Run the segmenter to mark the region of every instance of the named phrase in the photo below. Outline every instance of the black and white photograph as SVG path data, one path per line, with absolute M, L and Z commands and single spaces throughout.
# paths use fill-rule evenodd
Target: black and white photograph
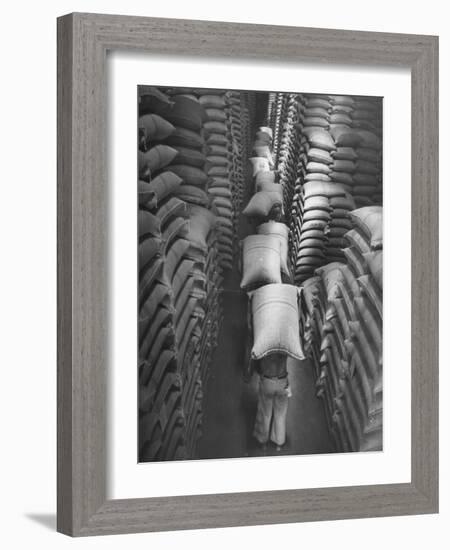
M 147 462 L 383 451 L 383 276 L 383 97 L 272 91 L 261 91 L 139 85 L 137 92 L 138 126 L 138 366 L 138 462 Z

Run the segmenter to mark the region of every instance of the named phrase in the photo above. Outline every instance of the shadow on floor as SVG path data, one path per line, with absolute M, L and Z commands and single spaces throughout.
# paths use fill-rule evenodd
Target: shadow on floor
M 33 521 L 52 531 L 56 531 L 56 514 L 48 514 L 30 513 L 25 515 L 25 517 L 32 521 Z

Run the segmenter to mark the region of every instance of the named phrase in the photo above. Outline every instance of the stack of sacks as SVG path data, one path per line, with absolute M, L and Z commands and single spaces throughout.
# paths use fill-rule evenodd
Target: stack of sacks
M 279 174 L 280 183 L 283 187 L 283 197 L 285 206 L 290 204 L 294 193 L 294 183 L 297 177 L 298 167 L 298 160 L 301 138 L 297 130 L 296 125 L 300 119 L 302 107 L 295 94 L 287 94 L 286 108 L 281 128 L 280 142 L 277 159 L 277 170 Z M 287 215 L 287 220 L 289 224 L 289 209 L 285 208 Z
M 346 451 L 373 451 L 382 449 L 382 212 L 380 207 L 364 207 L 349 214 L 354 227 L 344 236 L 348 246 L 344 250 L 348 265 L 336 261 L 316 270 L 316 275 L 304 283 L 305 304 L 307 313 L 305 347 L 316 368 L 318 395 L 324 397 L 329 424 L 339 450 Z
M 354 108 L 351 114 L 353 127 L 368 130 L 374 133 L 379 137 L 382 138 L 382 98 L 359 96 L 355 98 Z
M 288 94 L 282 93 L 276 93 L 276 97 L 275 101 L 271 115 L 271 119 L 270 126 L 273 130 L 273 142 L 272 147 L 274 158 L 276 163 L 278 163 L 278 155 L 280 144 L 282 130 L 282 126 L 287 105 L 287 98 Z
M 270 128 L 276 128 L 276 111 L 278 94 L 274 92 L 270 92 L 268 95 L 267 107 L 266 116 L 267 126 Z
M 240 92 L 235 91 L 228 92 L 227 96 L 229 105 L 230 129 L 232 148 L 232 171 L 230 177 L 232 184 L 232 197 L 234 209 L 233 217 L 234 237 L 234 252 L 236 253 L 239 248 L 239 242 L 237 229 L 239 225 L 239 218 L 244 197 L 246 182 L 248 178 L 247 169 L 247 159 L 250 153 L 251 124 L 250 121 L 250 99 L 251 95 L 246 92 Z
M 358 157 L 356 163 L 356 169 L 353 176 L 354 182 L 353 193 L 357 206 L 376 205 L 381 205 L 383 201 L 382 170 L 382 142 L 379 136 L 370 130 L 360 129 L 358 133 L 360 137 L 360 142 L 356 152 Z
M 202 283 L 191 296 L 196 299 L 197 323 L 196 328 L 199 329 L 200 339 L 198 350 L 203 378 L 205 382 L 212 352 L 217 344 L 218 331 L 221 321 L 221 311 L 219 299 L 223 278 L 219 268 L 218 235 L 215 229 L 217 225 L 217 216 L 207 209 L 197 206 L 190 206 L 190 228 L 186 239 L 190 244 L 185 256 L 194 263 L 194 276 Z M 187 345 L 189 345 L 189 336 L 187 336 Z M 186 293 L 186 287 L 182 290 Z
M 382 195 L 381 143 L 382 125 L 381 102 L 380 98 L 364 98 L 348 96 L 304 94 L 298 97 L 303 106 L 300 122 L 297 126 L 302 136 L 309 138 L 312 131 L 319 129 L 329 136 L 329 141 L 334 142 L 334 147 L 326 149 L 330 154 L 318 159 L 315 151 L 303 158 L 304 170 L 302 181 L 317 179 L 339 183 L 354 197 L 357 206 L 381 204 Z M 299 155 L 305 154 L 302 149 Z
M 206 138 L 207 162 L 207 167 L 206 171 L 209 177 L 208 192 L 216 209 L 218 217 L 220 264 L 223 268 L 227 269 L 231 267 L 233 258 L 233 222 L 234 210 L 232 184 L 230 180 L 233 154 L 230 131 L 230 118 L 228 112 L 226 93 L 217 94 L 209 92 L 199 96 L 200 103 L 205 107 L 208 118 L 205 128 L 208 134 Z
M 321 181 L 308 181 L 301 187 L 299 192 L 294 196 L 292 204 L 291 243 L 291 262 L 294 267 L 294 281 L 299 284 L 312 275 L 316 268 L 328 262 L 341 257 L 340 249 L 342 236 L 349 228 L 348 212 L 354 208 L 354 203 L 350 195 L 338 184 Z
M 353 197 L 357 206 L 371 205 L 382 198 L 381 147 L 381 140 L 370 130 L 354 129 L 339 125 L 331 130 L 336 146 L 335 159 L 332 172 L 330 176 L 333 180 L 345 185 Z
M 139 357 L 140 459 L 147 460 L 170 458 L 166 453 L 172 425 L 180 422 L 183 428 L 183 416 L 179 406 L 182 389 L 177 367 L 175 337 L 175 308 L 172 286 L 164 271 L 167 258 L 172 255 L 171 250 L 181 246 L 188 229 L 186 204 L 176 196 L 183 180 L 166 166 L 177 156 L 177 150 L 162 142 L 175 132 L 174 126 L 165 118 L 156 112 L 163 113 L 173 105 L 169 98 L 154 88 L 146 88 L 141 96 L 139 126 L 140 136 L 139 147 L 139 252 Z M 175 451 L 184 453 L 184 446 L 180 444 Z
M 218 297 L 221 278 L 217 255 L 216 234 L 216 216 L 210 211 L 211 201 L 205 189 L 208 183 L 205 131 L 206 111 L 197 98 L 186 90 L 178 90 L 169 97 L 153 87 L 143 87 L 140 91 L 139 145 L 139 235 L 139 341 L 140 369 L 139 373 L 140 407 L 140 459 L 145 461 L 192 457 L 201 426 L 202 375 L 207 372 L 211 354 L 216 345 L 220 311 Z

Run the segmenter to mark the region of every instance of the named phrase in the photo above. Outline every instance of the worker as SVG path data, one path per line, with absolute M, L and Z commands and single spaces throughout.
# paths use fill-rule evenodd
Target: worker
M 286 441 L 286 424 L 288 405 L 288 400 L 291 395 L 291 391 L 288 379 L 287 362 L 288 356 L 282 353 L 273 353 L 259 360 L 256 368 L 259 374 L 259 381 L 257 411 L 253 434 L 255 438 L 264 449 L 270 440 L 275 445 L 278 452 Z

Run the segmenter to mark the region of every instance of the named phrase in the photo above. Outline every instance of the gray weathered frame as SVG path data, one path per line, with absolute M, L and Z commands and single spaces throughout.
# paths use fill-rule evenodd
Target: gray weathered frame
M 57 527 L 59 531 L 74 536 L 281 523 L 381 516 L 434 513 L 438 511 L 438 76 L 438 37 L 381 33 L 75 13 L 58 18 L 58 492 Z M 107 276 L 108 210 L 105 136 L 106 120 L 106 51 L 132 49 L 141 52 L 239 57 L 243 56 L 262 59 L 410 67 L 412 76 L 412 355 L 412 478 L 411 483 L 381 485 L 118 500 L 106 500 L 106 454 L 107 289 L 104 283 Z

